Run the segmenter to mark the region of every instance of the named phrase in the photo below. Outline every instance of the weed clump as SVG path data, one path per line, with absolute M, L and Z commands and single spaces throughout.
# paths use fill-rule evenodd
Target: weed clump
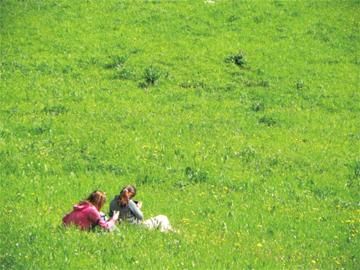
M 245 146 L 241 151 L 237 152 L 234 153 L 235 157 L 237 157 L 248 163 L 249 162 L 255 159 L 257 154 L 256 150 L 251 146 Z
M 43 110 L 44 113 L 54 115 L 59 115 L 67 112 L 68 110 L 65 106 L 61 105 L 56 105 L 52 106 L 46 106 Z
M 108 69 L 119 68 L 123 66 L 127 60 L 127 57 L 125 56 L 110 56 L 111 61 L 105 65 L 105 68 Z
M 156 85 L 160 79 L 163 75 L 163 72 L 158 68 L 152 65 L 146 68 L 145 68 L 143 76 L 144 77 L 144 81 L 140 83 L 140 87 L 145 88 Z
M 41 135 L 45 133 L 50 131 L 51 129 L 49 124 L 44 124 L 45 123 L 41 124 L 35 124 L 31 129 L 30 127 L 29 133 L 32 135 Z
M 180 85 L 181 88 L 190 89 L 203 89 L 207 87 L 206 83 L 202 81 L 184 81 L 186 82 L 182 82 Z
M 141 173 L 143 174 L 138 175 L 136 179 L 136 185 L 143 185 L 148 184 L 161 183 L 164 181 L 153 175 L 145 173 Z
M 265 80 L 255 81 L 257 80 L 244 80 L 244 84 L 248 87 L 262 87 L 266 88 L 270 87 L 270 82 Z
M 296 84 L 296 89 L 299 90 L 303 89 L 305 86 L 304 82 L 301 80 L 299 81 L 297 81 Z
M 186 167 L 185 172 L 186 175 L 190 182 L 198 183 L 202 183 L 207 181 L 208 179 L 208 172 L 203 170 L 198 169 L 194 169 L 190 167 Z
M 191 185 L 187 182 L 181 181 L 177 181 L 174 185 L 175 187 L 181 190 L 185 190 L 188 185 Z
M 274 126 L 276 124 L 276 120 L 271 117 L 264 116 L 260 118 L 259 121 L 260 124 L 263 124 L 270 127 L 270 126 Z
M 352 188 L 355 190 L 359 190 L 360 184 L 360 160 L 357 160 L 352 164 L 350 168 L 351 170 L 351 174 L 350 174 L 347 182 L 346 185 L 347 188 Z
M 130 69 L 125 67 L 120 67 L 122 68 L 117 68 L 117 72 L 114 77 L 115 79 L 126 80 L 131 80 L 135 79 L 136 76 L 133 70 Z
M 252 104 L 251 109 L 251 110 L 255 112 L 264 111 L 265 107 L 263 103 L 261 102 L 256 102 Z
M 226 63 L 232 63 L 240 67 L 245 67 L 247 63 L 247 60 L 244 53 L 242 52 L 240 52 L 236 54 L 232 54 L 226 57 L 225 60 Z

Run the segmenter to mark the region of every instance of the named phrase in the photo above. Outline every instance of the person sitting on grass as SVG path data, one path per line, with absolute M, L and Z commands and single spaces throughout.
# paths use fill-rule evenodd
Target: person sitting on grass
M 114 218 L 116 211 L 120 211 L 119 220 L 127 222 L 131 224 L 140 224 L 145 227 L 149 229 L 158 229 L 162 232 L 174 231 L 167 217 L 163 215 L 159 215 L 146 220 L 144 220 L 143 214 L 141 210 L 142 204 L 140 201 L 135 201 L 131 199 L 136 195 L 136 188 L 132 185 L 127 185 L 121 190 L 120 194 L 114 197 L 110 204 L 110 211 L 109 216 Z
M 106 194 L 100 191 L 93 191 L 87 199 L 82 201 L 78 204 L 74 205 L 73 211 L 67 214 L 63 218 L 63 224 L 66 226 L 74 225 L 83 230 L 89 230 L 95 228 L 97 225 L 103 229 L 111 231 L 116 228 L 115 223 L 120 213 L 114 210 L 113 215 L 108 221 L 102 216 L 100 211 L 106 200 Z

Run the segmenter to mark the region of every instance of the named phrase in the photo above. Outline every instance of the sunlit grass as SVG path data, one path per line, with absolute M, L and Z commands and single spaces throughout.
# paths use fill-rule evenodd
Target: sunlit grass
M 359 264 L 359 179 L 360 175 L 359 76 L 359 4 L 354 1 L 206 1 L 96 1 L 2 1 L 0 21 L 1 44 L 0 139 L 0 183 L 1 225 L 0 264 L 2 269 L 84 269 L 89 268 L 126 269 L 356 269 Z M 165 234 L 122 225 L 118 233 L 82 232 L 73 229 L 65 230 L 60 226 L 62 216 L 94 189 L 105 190 L 109 201 L 127 183 L 137 184 L 146 217 L 166 214 L 180 234 Z

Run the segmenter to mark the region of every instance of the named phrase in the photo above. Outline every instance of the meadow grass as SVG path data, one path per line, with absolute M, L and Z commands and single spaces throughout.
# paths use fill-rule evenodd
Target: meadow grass
M 359 71 L 359 1 L 149 1 L 28 1 L 2 0 L 0 4 L 1 61 L 0 124 L 0 203 L 1 224 L 0 265 L 2 269 L 82 269 L 91 268 L 124 269 L 355 269 L 359 267 L 360 114 Z M 60 226 L 62 216 L 95 189 L 105 190 L 109 200 L 127 183 L 136 184 L 146 217 L 164 213 L 181 233 L 167 234 L 121 225 L 118 233 L 83 232 L 73 229 L 65 230 Z

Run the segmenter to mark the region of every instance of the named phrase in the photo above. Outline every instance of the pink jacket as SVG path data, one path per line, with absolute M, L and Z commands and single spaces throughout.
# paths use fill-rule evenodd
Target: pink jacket
M 102 217 L 101 219 L 100 213 L 95 206 L 87 202 L 83 202 L 74 206 L 73 211 L 63 217 L 63 222 L 64 226 L 75 225 L 83 230 L 88 230 L 98 225 L 104 229 L 110 229 L 114 226 L 115 222 L 111 217 L 107 222 Z

